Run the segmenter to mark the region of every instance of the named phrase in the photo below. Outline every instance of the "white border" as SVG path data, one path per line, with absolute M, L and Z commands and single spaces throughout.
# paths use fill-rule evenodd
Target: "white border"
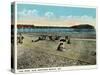
M 15 27 L 15 73 L 24 73 L 37 72 L 44 72 L 57 71 L 73 70 L 81 70 L 88 69 L 86 70 L 92 69 L 96 69 L 97 67 L 97 54 L 96 57 L 96 65 L 81 66 L 75 66 L 61 67 L 56 67 L 44 68 L 40 68 L 26 69 L 17 69 L 17 40 L 16 42 L 17 38 L 16 35 L 17 37 L 17 4 L 32 4 L 43 5 L 56 6 L 65 6 L 66 8 L 66 6 L 70 7 L 74 7 L 87 8 L 95 8 L 96 10 L 96 50 L 97 48 L 97 6 L 92 6 L 78 5 L 66 4 L 62 4 L 48 3 L 42 3 L 42 4 L 38 2 L 31 2 L 25 1 L 27 2 L 20 1 L 18 2 L 14 2 L 15 10 L 15 14 L 14 12 L 15 16 L 15 23 L 14 21 L 15 25 L 14 23 Z M 96 51 L 97 53 L 97 50 Z
M 73 70 L 85 70 L 96 69 L 98 67 L 95 65 L 89 65 L 87 66 L 75 66 L 61 67 L 54 67 L 44 68 L 40 68 L 26 69 L 20 69 L 15 72 L 18 73 L 27 73 L 40 72 L 53 72 L 58 71 L 56 72 L 60 71 Z
M 15 1 L 15 73 L 17 70 L 17 40 L 16 42 L 17 38 L 17 3 Z
M 75 7 L 88 8 L 97 8 L 97 6 L 91 6 L 83 5 L 79 5 L 67 4 L 60 4 L 56 3 L 58 4 L 54 3 L 43 3 L 37 2 L 25 1 L 26 2 L 22 1 L 15 1 L 16 4 L 31 4 L 44 5 L 57 6 L 66 6 L 64 7 L 68 6 L 71 7 Z

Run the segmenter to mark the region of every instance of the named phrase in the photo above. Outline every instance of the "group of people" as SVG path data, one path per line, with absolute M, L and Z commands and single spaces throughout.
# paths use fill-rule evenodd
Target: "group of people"
M 59 38 L 62 36 L 58 36 L 54 35 L 56 36 L 48 35 L 40 35 L 37 40 L 32 41 L 34 40 L 31 41 L 33 42 L 37 42 L 41 40 L 47 40 L 47 38 L 52 41 L 59 40 Z
M 62 36 L 56 36 L 58 35 L 52 36 L 50 36 L 42 35 L 38 37 L 38 39 L 34 41 L 32 39 L 32 42 L 38 42 L 40 40 L 46 40 L 47 36 L 49 39 L 49 40 L 53 41 L 58 40 L 60 40 L 60 42 L 57 48 L 58 51 L 65 51 L 66 50 L 65 47 L 65 43 L 70 44 L 71 44 L 71 42 L 69 36 L 65 36 L 63 39 Z
M 65 51 L 66 50 L 65 47 L 65 43 L 70 44 L 71 44 L 71 42 L 69 36 L 65 36 L 64 38 L 61 38 L 61 36 L 48 36 L 49 40 L 55 41 L 56 40 L 60 40 L 60 42 L 57 48 L 58 51 Z M 17 44 L 22 44 L 23 42 L 24 37 L 20 32 L 17 36 Z M 32 40 L 32 42 L 36 42 L 40 40 L 46 40 L 47 36 L 46 35 L 43 35 L 39 36 L 37 40 Z

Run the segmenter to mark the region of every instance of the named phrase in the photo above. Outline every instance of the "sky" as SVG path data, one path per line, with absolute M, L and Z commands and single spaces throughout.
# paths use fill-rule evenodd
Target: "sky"
M 44 5 L 28 4 L 17 4 L 17 20 L 18 24 L 27 24 L 42 25 L 47 25 L 56 26 L 54 25 L 61 26 L 70 26 L 80 24 L 90 24 L 94 26 L 96 25 L 96 9 L 94 8 L 88 8 L 76 7 L 60 6 L 56 6 Z

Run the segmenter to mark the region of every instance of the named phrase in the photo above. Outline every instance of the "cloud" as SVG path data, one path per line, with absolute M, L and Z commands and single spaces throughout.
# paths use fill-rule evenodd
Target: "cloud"
M 38 17 L 39 16 L 38 12 L 39 13 L 36 9 L 30 10 L 24 9 L 18 12 L 18 18 L 22 20 L 23 19 L 33 19 Z
M 25 16 L 26 14 L 26 9 L 21 10 L 23 11 L 18 11 L 18 16 Z
M 83 21 L 95 21 L 95 18 L 91 16 L 84 15 L 80 16 L 76 16 L 71 15 L 67 16 L 60 16 L 59 19 L 62 20 L 70 20 Z
M 84 15 L 80 17 L 82 20 L 93 20 L 96 19 L 91 16 Z
M 34 17 L 38 16 L 38 11 L 35 9 L 31 10 L 28 10 L 27 13 L 28 16 L 36 16 Z
M 94 26 L 95 28 L 96 24 L 96 18 L 95 18 L 91 16 L 86 15 L 78 16 L 70 15 L 68 16 L 60 16 L 59 19 L 63 22 L 67 22 L 65 23 L 71 25 L 84 24 L 90 24 Z
M 47 12 L 43 15 L 47 18 L 50 19 L 50 18 L 54 18 L 55 16 L 53 12 Z

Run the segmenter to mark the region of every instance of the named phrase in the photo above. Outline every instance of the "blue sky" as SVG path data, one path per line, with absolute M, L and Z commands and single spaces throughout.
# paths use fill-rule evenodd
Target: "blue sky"
M 29 10 L 33 10 L 34 9 L 38 11 L 39 12 L 39 16 L 44 16 L 44 13 L 48 11 L 50 12 L 54 12 L 52 13 L 56 14 L 57 18 L 59 16 L 69 16 L 67 15 L 80 16 L 85 15 L 89 16 L 96 17 L 96 9 L 94 8 L 86 8 L 72 7 L 64 7 L 62 6 L 58 7 L 60 6 L 56 6 L 42 5 L 28 4 L 18 4 L 18 8 L 17 6 L 18 12 L 20 12 L 24 10 L 24 9 Z
M 56 20 L 63 19 L 63 20 L 68 19 L 66 20 L 70 19 L 75 20 L 75 19 L 79 20 L 80 18 L 84 21 L 85 19 L 86 22 L 90 20 L 91 22 L 95 20 L 93 19 L 96 19 L 96 9 L 94 8 L 89 8 L 75 7 L 61 6 L 57 6 L 43 5 L 29 4 L 17 4 L 17 14 L 18 20 L 24 20 L 22 21 L 27 20 L 32 20 L 36 19 L 43 18 L 51 20 L 55 20 L 56 18 Z

